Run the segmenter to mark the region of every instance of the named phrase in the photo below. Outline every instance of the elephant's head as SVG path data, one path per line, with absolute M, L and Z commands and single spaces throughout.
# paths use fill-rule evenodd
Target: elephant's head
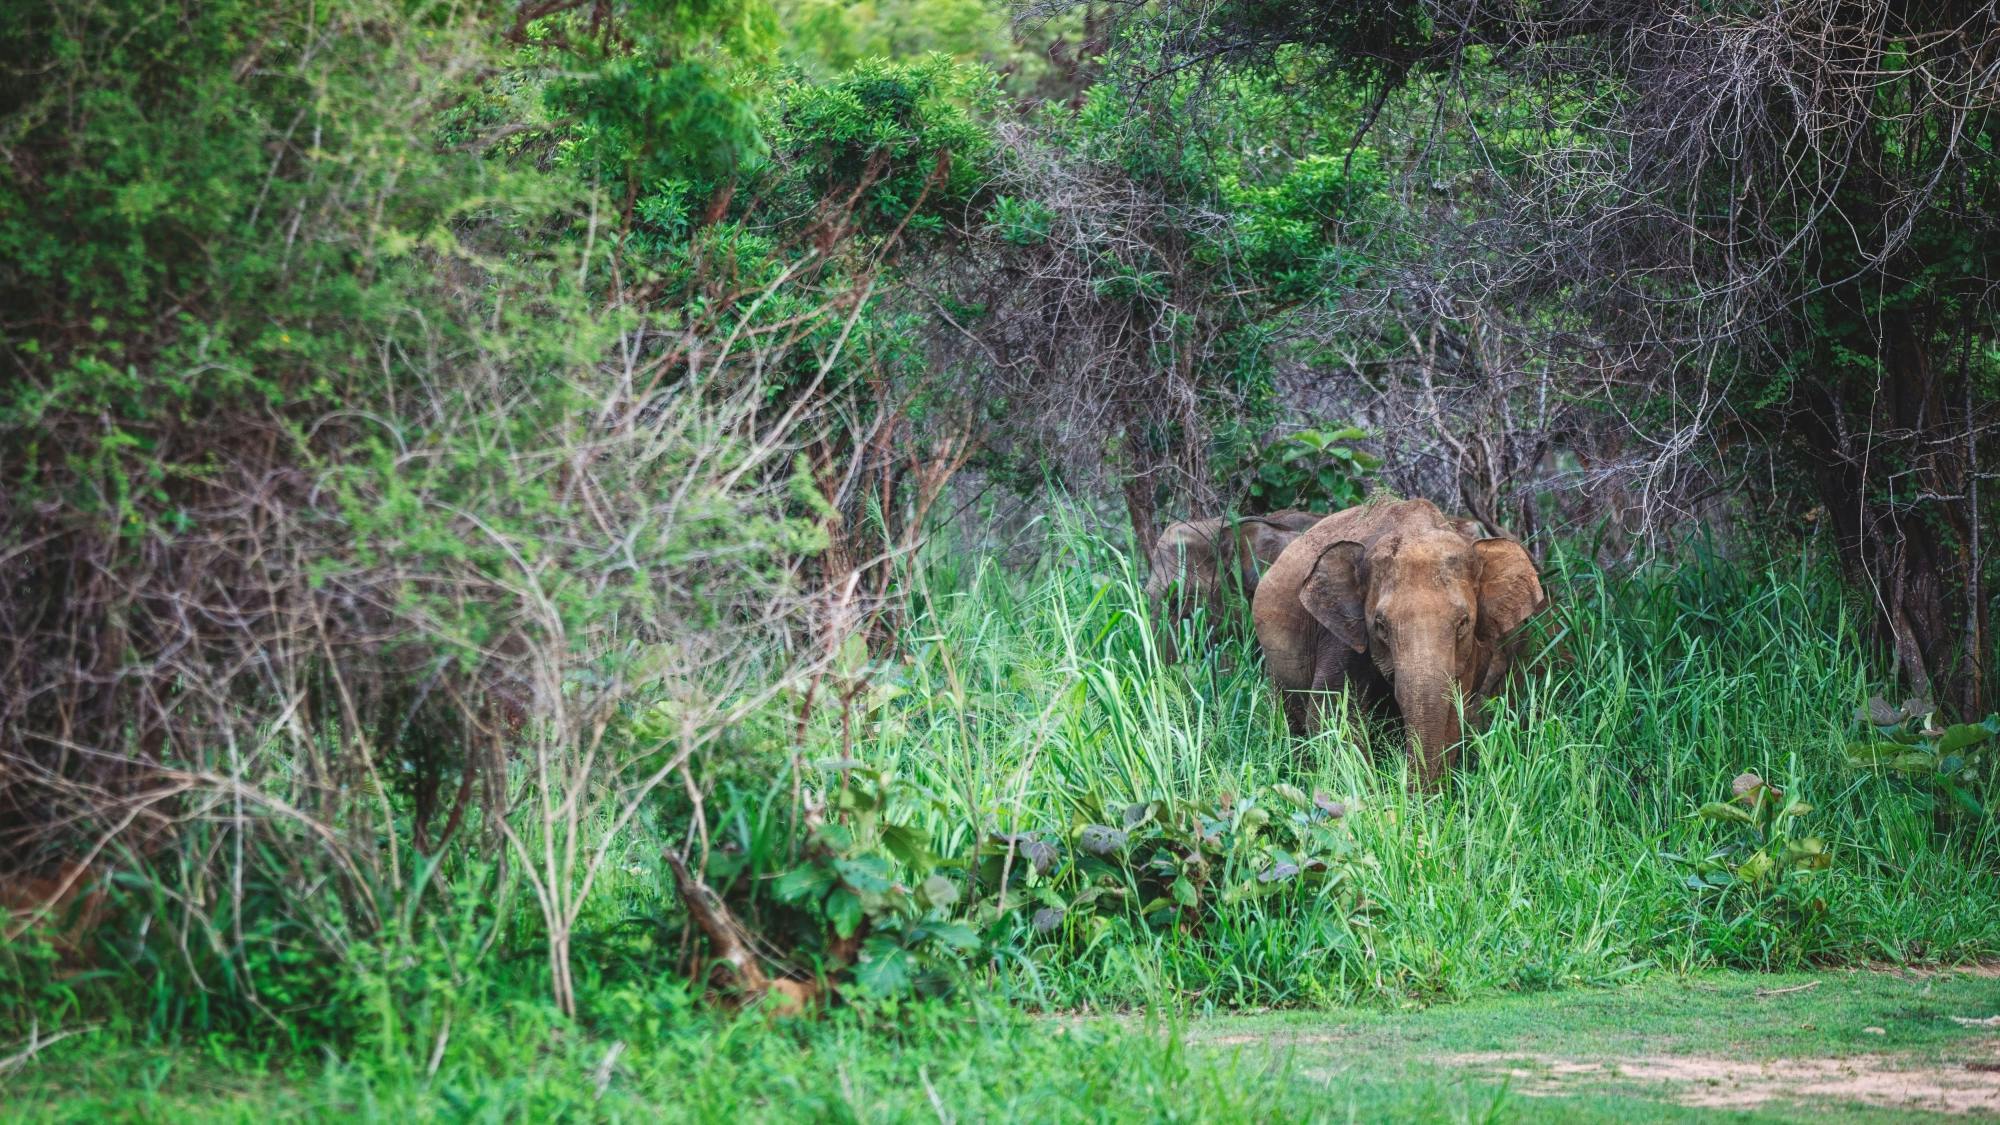
M 1210 597 L 1218 588 L 1217 551 L 1221 520 L 1180 521 L 1169 526 L 1157 540 L 1149 556 L 1149 574 L 1144 591 L 1148 599 L 1171 621 L 1181 620 Z
M 1220 620 L 1232 591 L 1240 592 L 1246 602 L 1253 596 L 1263 569 L 1270 566 L 1299 532 L 1278 520 L 1262 517 L 1245 517 L 1234 521 L 1219 518 L 1176 522 L 1163 531 L 1149 557 L 1149 574 L 1144 594 L 1169 624 L 1191 616 L 1197 607 L 1207 607 L 1212 620 Z M 1168 663 L 1177 659 L 1170 629 L 1162 634 L 1163 654 Z
M 1414 741 L 1420 776 L 1426 785 L 1434 783 L 1455 756 L 1461 733 L 1456 692 L 1472 696 L 1491 685 L 1493 671 L 1506 659 L 1502 641 L 1545 604 L 1534 563 L 1517 541 L 1502 538 L 1474 540 L 1459 530 L 1437 527 L 1392 531 L 1369 542 L 1339 541 L 1322 550 L 1300 591 L 1300 602 L 1336 644 L 1369 656 L 1388 681 Z

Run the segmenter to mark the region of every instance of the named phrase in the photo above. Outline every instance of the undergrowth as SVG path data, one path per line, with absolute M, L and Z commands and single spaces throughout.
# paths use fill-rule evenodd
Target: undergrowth
M 1883 687 L 1838 588 L 1809 557 L 1746 563 L 1694 546 L 1677 561 L 1619 574 L 1556 548 L 1546 569 L 1553 607 L 1530 626 L 1525 666 L 1442 793 L 1412 793 L 1393 726 L 1354 714 L 1304 743 L 1286 735 L 1244 628 L 1188 663 L 1164 664 L 1128 554 L 1065 524 L 1039 564 L 1018 571 L 935 544 L 906 568 L 909 615 L 873 659 L 856 652 L 822 686 L 817 710 L 786 696 L 713 744 L 697 776 L 701 805 L 677 793 L 635 822 L 580 919 L 575 949 L 580 1028 L 595 1038 L 670 1043 L 712 1034 L 700 934 L 690 926 L 660 853 L 684 848 L 781 971 L 830 982 L 819 998 L 846 1026 L 842 1049 L 973 1004 L 1045 1011 L 1431 1005 L 1489 992 L 1613 984 L 1652 972 L 1963 961 L 2000 955 L 1999 849 L 1992 817 L 1942 814 L 1935 796 L 1854 759 L 1854 709 Z M 205 1042 L 219 1059 L 373 1058 L 430 1090 L 454 1067 L 486 1067 L 528 1039 L 561 1044 L 571 1023 L 547 1005 L 538 914 L 504 866 L 456 853 L 438 863 L 421 908 L 331 963 L 252 913 L 187 936 L 161 886 L 133 877 L 87 971 L 63 970 L 52 953 L 18 943 L 3 960 L 20 1027 L 91 1030 L 75 1043 Z M 1724 814 L 1733 786 L 1783 797 L 1785 816 Z M 1756 854 L 1787 855 L 1819 849 L 1767 879 Z M 239 926 L 250 958 L 221 953 Z M 1990 800 L 1990 778 L 1954 775 Z
M 1162 663 L 1127 555 L 1070 527 L 1029 574 L 938 550 L 908 574 L 916 607 L 901 648 L 856 699 L 844 769 L 861 763 L 893 780 L 883 816 L 920 833 L 933 857 L 923 867 L 962 875 L 966 893 L 951 913 L 984 926 L 991 948 L 974 971 L 1021 1001 L 1050 1008 L 1192 1003 L 1201 1007 L 1436 1002 L 1484 991 L 1611 983 L 1643 970 L 1951 961 L 2000 953 L 1993 818 L 1939 818 L 1934 801 L 1852 762 L 1852 712 L 1877 689 L 1868 647 L 1831 577 L 1808 555 L 1759 563 L 1726 559 L 1696 543 L 1676 561 L 1616 574 L 1557 549 L 1548 571 L 1553 608 L 1530 627 L 1528 664 L 1442 794 L 1412 793 L 1393 728 L 1358 715 L 1304 744 L 1285 736 L 1245 629 L 1190 663 Z M 1305 879 L 1273 828 L 1234 878 L 1182 876 L 1205 831 L 1239 828 L 1244 806 L 1261 802 L 1284 826 L 1339 815 L 1334 878 Z M 1774 878 L 1733 881 L 1736 824 L 1701 812 L 1748 772 L 1788 795 L 1790 847 L 1823 849 Z M 768 821 L 773 794 L 741 793 L 714 818 L 734 869 L 775 874 L 791 862 L 782 835 L 742 830 Z M 1046 863 L 1021 859 L 1003 895 L 992 857 L 1029 839 L 1050 852 Z M 1128 832 L 1136 815 L 1149 841 L 1193 823 L 1166 861 Z M 1075 909 L 1080 886 L 1114 896 Z M 740 887 L 754 911 L 762 892 L 754 878 Z M 1244 895 L 1260 876 L 1286 885 Z

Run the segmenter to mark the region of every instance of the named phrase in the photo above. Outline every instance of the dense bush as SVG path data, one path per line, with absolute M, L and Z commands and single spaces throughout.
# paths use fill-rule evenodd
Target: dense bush
M 688 308 L 643 285 L 647 258 L 626 244 L 614 194 L 593 187 L 616 161 L 647 177 L 692 143 L 687 120 L 739 96 L 728 86 L 669 72 L 638 120 L 617 94 L 636 45 L 549 98 L 570 118 L 482 122 L 514 85 L 603 53 L 557 46 L 582 24 L 536 25 L 523 55 L 476 14 L 420 18 L 394 5 L 201 5 L 163 18 L 153 5 L 104 4 L 10 9 L 5 72 L 14 92 L 1 285 L 11 377 L 0 397 L 3 624 L 10 651 L 0 682 L 0 818 L 10 875 L 136 850 L 179 878 L 176 932 L 225 949 L 240 978 L 279 940 L 246 918 L 256 885 L 307 887 L 330 875 L 346 916 L 318 935 L 303 916 L 293 941 L 381 931 L 420 900 L 450 841 L 511 851 L 543 912 L 559 996 L 568 1006 L 566 935 L 608 852 L 602 841 L 735 713 L 785 681 L 805 594 L 797 568 L 826 543 L 820 500 L 794 454 L 804 436 L 834 433 L 829 396 L 804 396 L 777 418 L 762 415 L 768 375 L 806 342 L 741 334 L 737 307 Z M 672 706 L 676 720 L 649 740 L 604 741 L 606 719 L 637 692 Z M 792 316 L 824 322 L 846 279 L 812 279 L 787 292 Z M 838 338 L 813 349 L 820 368 L 840 362 Z M 697 263 L 680 283 L 707 285 L 715 272 Z

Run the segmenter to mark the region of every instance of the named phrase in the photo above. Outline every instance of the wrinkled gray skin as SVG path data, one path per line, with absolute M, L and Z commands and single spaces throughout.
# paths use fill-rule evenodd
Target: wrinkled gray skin
M 1321 514 L 1287 509 L 1267 516 L 1181 521 L 1172 524 L 1160 535 L 1149 557 L 1149 576 L 1144 591 L 1164 624 L 1160 634 L 1163 656 L 1170 663 L 1177 659 L 1172 626 L 1192 615 L 1197 608 L 1207 607 L 1210 622 L 1220 622 L 1231 598 L 1240 595 L 1247 606 L 1263 571 L 1273 564 L 1292 539 L 1324 518 Z
M 1462 731 L 1456 697 L 1463 692 L 1466 717 L 1478 721 L 1484 700 L 1503 680 L 1512 658 L 1511 634 L 1546 603 L 1532 560 L 1518 542 L 1508 538 L 1478 539 L 1475 522 L 1448 518 L 1428 501 L 1412 500 L 1360 506 L 1331 515 L 1290 543 L 1257 586 L 1252 609 L 1259 641 L 1293 733 L 1306 736 L 1322 725 L 1326 694 L 1348 687 L 1367 706 L 1394 709 L 1406 721 L 1415 777 L 1425 788 L 1434 787 L 1456 761 Z

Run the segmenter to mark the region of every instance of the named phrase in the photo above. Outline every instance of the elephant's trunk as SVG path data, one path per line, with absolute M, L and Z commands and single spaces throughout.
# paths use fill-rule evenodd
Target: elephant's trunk
M 1434 658 L 1417 665 L 1422 670 L 1398 671 L 1395 684 L 1395 695 L 1410 737 L 1412 760 L 1419 781 L 1425 789 L 1434 788 L 1455 761 L 1462 732 L 1456 697 L 1456 686 L 1446 661 Z

